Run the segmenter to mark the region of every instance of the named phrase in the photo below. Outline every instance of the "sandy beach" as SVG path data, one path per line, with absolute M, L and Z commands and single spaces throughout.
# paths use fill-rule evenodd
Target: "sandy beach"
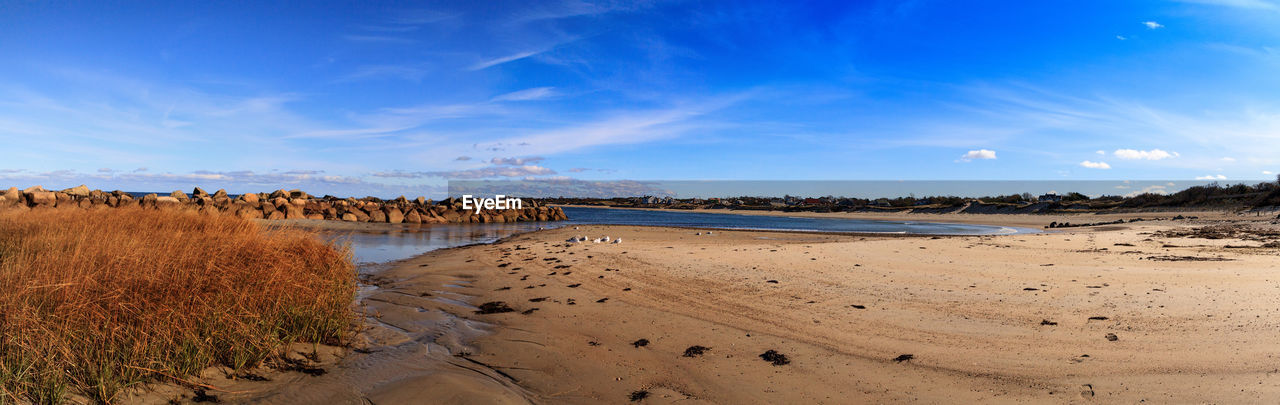
M 441 250 L 391 265 L 369 282 L 379 287 L 363 301 L 381 325 L 325 376 L 300 378 L 253 400 L 280 403 L 338 393 L 328 398 L 388 403 L 414 398 L 444 398 L 443 402 L 620 403 L 642 395 L 644 403 L 1083 402 L 1263 402 L 1280 394 L 1272 364 L 1280 349 L 1275 320 L 1277 250 L 1260 246 L 1279 236 L 1261 233 L 1178 235 L 1219 221 L 1164 221 L 1007 236 L 892 237 L 608 226 L 581 226 L 522 234 L 493 244 Z M 562 241 L 577 235 L 622 237 L 622 244 L 568 244 Z M 776 365 L 761 356 L 771 350 L 786 357 Z M 511 311 L 481 314 L 478 307 Z M 1273 229 L 1269 222 L 1256 222 L 1257 229 Z

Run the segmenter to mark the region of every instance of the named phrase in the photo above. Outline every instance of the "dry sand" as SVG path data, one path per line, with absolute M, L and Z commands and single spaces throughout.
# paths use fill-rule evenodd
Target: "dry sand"
M 283 403 L 311 402 L 432 403 L 623 403 L 637 390 L 649 393 L 642 403 L 1105 402 L 1273 402 L 1280 397 L 1278 305 L 1280 301 L 1280 249 L 1259 247 L 1261 240 L 1185 238 L 1157 233 L 1205 224 L 1161 221 L 1012 236 L 898 237 L 731 231 L 615 226 L 587 226 L 527 233 L 494 244 L 438 251 L 397 263 L 368 281 L 379 286 L 364 301 L 379 320 L 357 347 L 366 353 L 350 353 L 326 375 L 296 377 L 249 394 L 223 394 L 223 399 Z M 577 235 L 623 237 L 623 244 L 565 244 L 564 239 Z M 479 303 L 504 301 L 514 312 L 476 314 Z M 784 354 L 791 363 L 777 366 L 759 357 L 769 349 Z M 709 346 L 702 356 L 683 357 L 687 347 Z

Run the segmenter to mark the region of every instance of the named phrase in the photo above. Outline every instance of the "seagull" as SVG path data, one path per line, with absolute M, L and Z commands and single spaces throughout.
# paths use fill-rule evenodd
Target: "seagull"
M 610 242 L 611 238 L 609 236 L 605 236 L 603 239 L 603 242 Z
M 701 236 L 702 234 L 703 233 L 700 232 L 696 233 L 696 235 Z
M 576 226 L 575 225 L 574 230 L 578 230 L 580 228 Z
M 597 238 L 598 239 L 594 239 L 593 243 L 601 243 L 601 239 Z
M 611 243 L 618 244 L 622 243 L 622 238 L 617 238 Z

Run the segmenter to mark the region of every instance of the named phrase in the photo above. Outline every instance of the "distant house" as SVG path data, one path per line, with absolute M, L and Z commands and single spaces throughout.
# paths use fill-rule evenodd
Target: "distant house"
M 821 204 L 824 202 L 820 199 L 814 198 L 805 198 L 803 201 L 804 204 L 815 205 Z
M 1038 201 L 1041 202 L 1061 202 L 1063 197 L 1054 193 L 1047 193 L 1039 196 Z
M 656 204 L 660 203 L 660 199 L 656 197 L 652 196 L 646 196 L 641 199 L 642 204 Z
M 878 206 L 882 207 L 889 206 L 891 205 L 890 201 L 886 198 L 880 198 L 870 202 L 871 207 L 872 206 Z

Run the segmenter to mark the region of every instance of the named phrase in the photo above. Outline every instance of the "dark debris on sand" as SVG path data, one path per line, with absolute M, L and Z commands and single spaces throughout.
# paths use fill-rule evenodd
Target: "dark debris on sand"
M 642 400 L 648 398 L 649 392 L 645 390 L 637 390 L 639 391 L 634 391 L 628 396 L 629 400 L 633 402 L 637 402 Z
M 893 361 L 898 362 L 902 362 L 912 360 L 915 358 L 912 354 L 901 354 L 893 359 Z
M 648 339 L 643 338 L 638 340 L 637 340 L 631 344 L 636 348 L 638 348 L 646 346 L 650 343 Z
M 758 356 L 765 361 L 771 362 L 775 366 L 780 366 L 785 365 L 790 363 L 790 361 L 786 355 L 780 353 L 775 350 L 770 349 L 763 353 Z
M 197 388 L 194 392 L 194 394 L 192 398 L 192 402 L 197 403 L 219 403 L 222 401 L 215 395 L 210 395 L 202 388 Z
M 711 348 L 699 345 L 695 345 L 687 348 L 684 352 L 682 357 L 695 357 L 703 355 L 706 351 L 711 349 Z
M 478 314 L 494 314 L 499 313 L 514 312 L 515 310 L 507 305 L 505 302 L 499 301 L 489 302 L 481 304 L 476 312 Z
M 1053 321 L 1046 320 L 1042 320 L 1040 324 L 1040 325 L 1049 326 L 1053 326 L 1058 325 L 1058 323 Z

